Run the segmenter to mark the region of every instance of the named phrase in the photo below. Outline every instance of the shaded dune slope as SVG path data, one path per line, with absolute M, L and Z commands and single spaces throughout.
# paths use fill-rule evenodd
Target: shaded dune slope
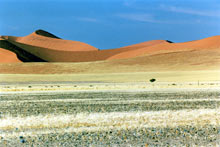
M 6 40 L 0 40 L 0 51 L 3 52 L 5 51 L 3 50 L 7 50 L 11 55 L 12 53 L 15 54 L 14 58 L 16 58 L 11 60 L 15 61 L 22 62 L 44 62 L 46 61 L 40 58 L 41 57 L 35 56 L 36 55 L 29 53 L 31 52 L 26 51 L 19 47 L 13 44 Z M 13 62 L 6 58 L 9 58 L 6 56 L 2 56 L 1 60 L 0 61 L 3 60 L 8 60 L 10 61 L 8 62 Z
M 53 34 L 50 33 L 40 29 L 38 30 L 36 30 L 35 33 L 42 36 L 53 38 L 62 39 L 58 37 Z
M 163 55 L 164 60 L 165 58 L 171 55 L 173 61 L 180 62 L 177 57 L 173 56 L 172 57 L 173 53 L 179 53 L 194 52 L 194 56 L 191 56 L 191 58 L 196 58 L 200 56 L 200 52 L 205 53 L 206 51 L 210 53 L 216 59 L 219 54 L 220 50 L 220 36 L 215 36 L 199 40 L 189 42 L 179 43 L 173 43 L 167 40 L 154 40 L 115 49 L 100 50 L 88 44 L 77 41 L 64 40 L 48 32 L 42 30 L 38 30 L 27 36 L 23 37 L 5 36 L 0 36 L 0 48 L 5 49 L 9 51 L 14 52 L 19 60 L 25 62 L 85 62 L 107 60 L 111 60 L 120 59 L 120 62 L 124 62 L 126 64 L 132 61 L 134 64 L 138 60 L 145 62 L 145 65 L 147 61 L 143 61 L 144 58 L 147 59 L 147 57 L 158 55 Z

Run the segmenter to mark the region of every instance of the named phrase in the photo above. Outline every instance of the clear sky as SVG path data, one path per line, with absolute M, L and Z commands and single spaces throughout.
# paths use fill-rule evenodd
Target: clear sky
M 200 39 L 216 35 L 220 35 L 220 0 L 0 0 L 0 35 L 24 36 L 29 34 L 38 29 L 43 29 L 64 39 L 81 41 L 89 44 L 101 49 L 117 48 L 150 40 L 169 40 L 175 42 L 182 42 Z

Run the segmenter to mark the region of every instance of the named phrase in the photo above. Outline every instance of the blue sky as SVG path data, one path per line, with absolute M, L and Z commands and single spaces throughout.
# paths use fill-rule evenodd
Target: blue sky
M 0 0 L 0 35 L 25 36 L 38 29 L 42 29 L 52 33 L 64 39 L 82 41 L 101 49 L 115 48 L 138 43 L 150 40 L 169 40 L 175 42 L 182 42 L 200 39 L 216 35 L 220 35 L 220 0 Z

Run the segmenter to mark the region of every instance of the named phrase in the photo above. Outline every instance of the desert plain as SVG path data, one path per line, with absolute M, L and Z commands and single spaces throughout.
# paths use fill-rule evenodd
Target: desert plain
M 24 37 L 6 36 L 0 36 L 0 128 L 0 146 L 147 146 L 220 146 L 220 91 L 220 36 L 215 36 L 199 40 L 181 43 L 176 43 L 166 40 L 154 40 L 115 49 L 101 50 L 88 44 L 76 41 L 64 40 L 44 30 L 38 30 Z

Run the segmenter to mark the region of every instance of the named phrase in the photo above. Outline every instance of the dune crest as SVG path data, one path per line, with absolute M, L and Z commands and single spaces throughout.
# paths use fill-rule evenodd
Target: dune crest
M 77 41 L 64 40 L 52 37 L 45 37 L 47 36 L 37 34 L 37 31 L 36 31 L 31 34 L 27 36 L 23 37 L 18 37 L 8 36 L 8 41 L 12 43 L 19 43 L 21 44 L 33 46 L 47 48 L 52 50 L 69 51 L 95 51 L 98 49 L 94 47 L 85 43 L 84 43 Z M 32 49 L 22 48 L 27 51 Z

